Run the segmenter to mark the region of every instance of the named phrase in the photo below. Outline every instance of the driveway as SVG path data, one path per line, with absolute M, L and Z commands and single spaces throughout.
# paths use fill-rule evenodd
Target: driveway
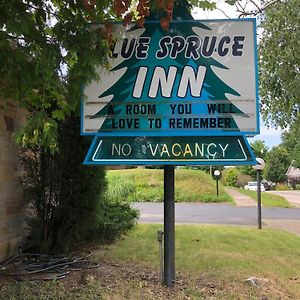
M 282 196 L 283 197 L 290 203 L 294 206 L 300 208 L 300 191 L 268 191 L 268 193 L 270 193 Z

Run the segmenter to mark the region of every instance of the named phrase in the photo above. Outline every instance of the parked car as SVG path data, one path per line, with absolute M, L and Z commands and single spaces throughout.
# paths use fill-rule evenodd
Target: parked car
M 252 191 L 257 191 L 257 182 L 255 181 L 251 181 L 253 182 L 248 182 L 247 185 L 244 186 L 244 189 Z M 266 190 L 263 184 L 261 182 L 260 188 L 262 192 L 265 192 Z
M 264 186 L 266 191 L 273 190 L 275 189 L 276 185 L 276 184 L 270 181 L 263 180 L 262 183 Z

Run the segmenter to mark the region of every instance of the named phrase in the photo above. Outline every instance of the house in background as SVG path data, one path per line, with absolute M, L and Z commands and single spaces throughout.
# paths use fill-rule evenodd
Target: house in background
M 291 165 L 290 165 L 286 173 L 288 185 L 292 186 L 294 188 L 296 184 L 300 184 L 300 169 L 295 167 Z

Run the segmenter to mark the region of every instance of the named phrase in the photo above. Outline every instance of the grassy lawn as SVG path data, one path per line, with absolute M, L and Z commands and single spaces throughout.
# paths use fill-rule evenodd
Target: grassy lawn
M 159 169 L 130 169 L 128 170 L 111 170 L 107 172 L 108 186 L 108 192 L 110 197 L 133 202 L 144 202 L 148 201 L 153 202 L 163 202 L 163 170 Z M 175 202 L 217 202 L 234 203 L 232 198 L 225 192 L 222 185 L 220 185 L 219 197 L 216 196 L 216 183 L 207 173 L 197 170 L 177 169 L 175 172 Z
M 270 193 L 262 192 L 261 194 L 262 204 L 263 206 L 268 207 L 278 207 L 289 208 L 293 206 L 285 199 L 281 196 L 272 194 Z M 257 200 L 257 192 L 255 191 L 250 191 L 243 189 L 239 189 L 238 191 L 244 194 L 249 196 L 255 200 Z
M 158 246 L 156 238 L 157 231 L 162 225 L 139 225 L 125 237 L 119 240 L 116 244 L 105 246 L 94 246 L 94 259 L 100 263 L 100 267 L 91 271 L 73 272 L 61 281 L 39 282 L 17 282 L 2 284 L 0 276 L 0 299 L 42 300 L 47 299 L 143 299 L 248 299 L 300 299 L 300 237 L 281 231 L 268 229 L 258 230 L 254 228 L 246 227 L 199 225 L 180 225 L 176 227 L 176 283 L 174 289 L 169 289 L 162 286 L 159 281 L 159 263 Z M 254 286 L 244 281 L 252 275 L 260 279 L 259 285 Z
M 179 278 L 183 274 L 189 278 L 191 296 L 201 300 L 201 288 L 199 292 L 195 286 L 208 279 L 216 288 L 215 299 L 283 299 L 287 298 L 294 299 L 300 299 L 300 239 L 296 236 L 282 231 L 266 229 L 260 231 L 255 228 L 226 226 L 181 225 L 176 227 L 176 268 Z M 156 240 L 156 232 L 162 225 L 140 225 L 123 240 L 98 252 L 98 260 L 107 259 L 136 263 L 159 267 L 158 252 L 158 246 Z M 266 279 L 266 286 L 259 288 L 254 288 L 245 283 L 245 280 L 252 276 Z M 266 298 L 261 297 L 264 293 Z

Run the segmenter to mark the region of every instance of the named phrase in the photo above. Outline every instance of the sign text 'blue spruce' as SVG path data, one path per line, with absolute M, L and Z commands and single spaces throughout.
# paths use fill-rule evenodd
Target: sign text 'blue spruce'
M 115 26 L 115 41 L 110 54 L 108 68 L 100 67 L 98 69 L 100 79 L 92 81 L 84 90 L 85 97 L 82 108 L 82 134 L 108 136 L 167 136 L 234 135 L 238 132 L 243 134 L 254 135 L 258 133 L 258 106 L 255 29 L 255 20 L 250 19 L 237 21 L 228 20 L 218 21 L 207 21 L 171 22 L 168 33 L 161 29 L 159 22 L 145 22 L 145 28 L 125 28 L 119 24 Z

